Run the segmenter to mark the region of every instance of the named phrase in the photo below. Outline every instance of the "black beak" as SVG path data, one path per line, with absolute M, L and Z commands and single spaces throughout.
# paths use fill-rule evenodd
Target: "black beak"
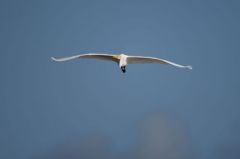
M 126 71 L 126 66 L 122 66 L 121 69 L 124 74 Z

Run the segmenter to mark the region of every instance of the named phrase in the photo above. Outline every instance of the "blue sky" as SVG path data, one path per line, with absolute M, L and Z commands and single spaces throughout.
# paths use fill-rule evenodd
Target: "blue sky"
M 188 0 L 182 1 L 96 1 L 25 1 L 0 1 L 0 54 L 0 127 L 1 131 L 0 144 L 0 158 L 18 159 L 25 158 L 60 158 L 69 152 L 75 154 L 74 158 L 97 158 L 89 154 L 103 154 L 102 158 L 166 158 L 171 154 L 176 154 L 175 158 L 197 158 L 202 159 L 227 158 L 231 157 L 239 158 L 240 134 L 240 107 L 240 78 L 239 73 L 240 53 L 240 32 L 239 9 L 240 5 L 238 1 L 192 1 Z M 155 65 L 131 65 L 127 67 L 127 73 L 123 75 L 115 63 L 92 60 L 82 60 L 63 63 L 54 63 L 50 60 L 50 56 L 63 57 L 87 52 L 122 53 L 133 55 L 153 56 L 173 61 L 182 64 L 190 64 L 194 67 L 192 71 L 179 69 L 169 66 Z M 148 145 L 151 149 L 147 149 L 144 145 Z M 91 152 L 85 153 L 85 148 Z

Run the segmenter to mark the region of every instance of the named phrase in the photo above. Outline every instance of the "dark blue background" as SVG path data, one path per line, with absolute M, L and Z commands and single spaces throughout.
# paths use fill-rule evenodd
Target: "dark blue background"
M 0 1 L 0 8 L 0 117 L 0 158 L 8 159 L 52 158 L 185 158 L 213 159 L 226 158 L 240 158 L 240 132 L 240 82 L 239 70 L 240 58 L 240 30 L 240 2 L 232 0 L 208 0 L 196 1 L 192 0 L 178 1 L 135 1 L 131 0 L 113 1 L 99 1 L 95 0 L 77 1 L 23 1 Z M 89 52 L 114 53 L 123 53 L 132 55 L 153 56 L 173 61 L 182 64 L 190 64 L 194 67 L 192 71 L 161 65 L 131 65 L 127 67 L 127 73 L 123 75 L 117 65 L 113 63 L 94 60 L 82 60 L 63 63 L 55 63 L 50 60 L 51 56 L 60 57 Z

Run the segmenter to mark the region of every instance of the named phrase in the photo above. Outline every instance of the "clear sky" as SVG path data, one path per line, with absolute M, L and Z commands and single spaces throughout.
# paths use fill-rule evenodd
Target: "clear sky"
M 188 158 L 205 159 L 217 159 L 240 158 L 240 136 L 240 77 L 239 73 L 240 55 L 240 3 L 236 0 L 204 0 L 200 1 L 190 0 L 155 1 L 151 0 L 118 0 L 55 1 L 47 0 L 35 1 L 19 0 L 13 1 L 1 0 L 0 5 L 0 107 L 0 158 L 8 159 L 73 158 L 120 158 L 152 159 L 159 158 L 184 159 Z M 132 55 L 153 56 L 173 61 L 182 64 L 189 64 L 193 66 L 193 71 L 160 65 L 128 65 L 126 74 L 122 73 L 115 63 L 92 60 L 81 60 L 62 63 L 55 63 L 49 60 L 51 56 L 60 57 L 90 52 L 114 53 L 123 53 Z

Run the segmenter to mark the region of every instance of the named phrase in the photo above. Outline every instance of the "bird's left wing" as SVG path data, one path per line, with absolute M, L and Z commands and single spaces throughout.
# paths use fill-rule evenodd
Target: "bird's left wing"
M 158 58 L 151 57 L 137 56 L 128 56 L 127 58 L 127 62 L 128 64 L 139 63 L 155 63 L 164 64 L 168 64 L 181 68 L 193 69 L 192 68 L 191 66 L 182 66 L 184 65 L 177 64 L 173 62 Z
M 107 60 L 111 61 L 118 62 L 118 60 L 119 60 L 117 55 L 105 54 L 101 54 L 89 53 L 87 54 L 83 54 L 72 56 L 60 58 L 56 58 L 52 57 L 50 58 L 54 61 L 60 62 L 72 60 L 82 58 L 91 58 L 103 60 Z

